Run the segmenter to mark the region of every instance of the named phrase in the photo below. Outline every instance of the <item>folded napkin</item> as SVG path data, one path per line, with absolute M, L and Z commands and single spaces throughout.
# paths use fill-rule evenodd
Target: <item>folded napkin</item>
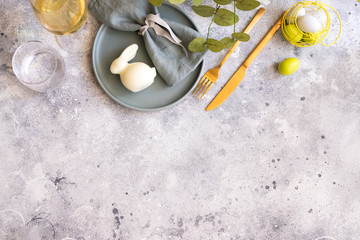
M 146 0 L 91 0 L 88 7 L 91 12 L 103 23 L 112 28 L 123 31 L 139 31 L 139 34 L 143 35 L 145 46 L 150 57 L 159 74 L 166 82 L 171 87 L 182 80 L 198 66 L 203 59 L 205 53 L 194 53 L 187 50 L 187 46 L 193 39 L 201 36 L 197 31 L 187 26 L 165 19 L 159 19 L 158 10 Z M 178 39 L 181 39 L 181 46 Z

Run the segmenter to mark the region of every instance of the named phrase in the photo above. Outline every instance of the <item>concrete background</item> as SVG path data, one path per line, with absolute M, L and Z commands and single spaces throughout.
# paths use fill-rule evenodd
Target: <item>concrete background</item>
M 160 112 L 147 113 L 130 110 L 119 105 L 110 99 L 99 86 L 93 73 L 90 53 L 81 55 L 67 53 L 58 47 L 53 36 L 44 30 L 36 20 L 27 0 L 0 0 L 0 197 L 0 239 L 70 239 L 82 240 L 97 239 L 164 239 L 319 240 L 360 240 L 360 60 L 359 25 L 360 3 L 355 0 L 337 1 L 324 1 L 339 10 L 343 23 L 343 31 L 339 42 L 331 47 L 317 46 L 309 48 L 297 48 L 288 43 L 279 31 L 248 69 L 246 78 L 226 102 L 214 111 L 208 112 L 203 110 L 282 13 L 297 1 L 279 0 L 261 0 L 267 12 L 252 32 L 250 41 L 241 45 L 223 67 L 219 80 L 202 101 L 196 101 L 190 95 L 178 105 Z M 36 93 L 22 86 L 13 74 L 11 60 L 14 50 L 24 42 L 34 39 L 44 41 L 57 49 L 66 60 L 68 76 L 65 83 L 56 91 L 46 94 Z M 281 76 L 276 69 L 278 63 L 287 57 L 297 57 L 301 63 L 299 70 L 290 77 Z M 86 37 L 81 46 L 90 48 L 100 24 L 90 15 L 86 27 Z M 209 21 L 194 15 L 188 3 L 180 5 L 198 24 L 205 35 Z M 227 52 L 207 55 L 205 70 L 216 66 Z M 241 18 L 237 28 L 241 31 L 256 12 L 239 12 Z M 232 29 L 214 26 L 212 36 L 216 38 L 231 33 Z

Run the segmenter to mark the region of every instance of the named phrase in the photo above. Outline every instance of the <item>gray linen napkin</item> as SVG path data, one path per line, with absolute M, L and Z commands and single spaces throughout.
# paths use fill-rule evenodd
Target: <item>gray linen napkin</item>
M 146 49 L 153 63 L 161 77 L 165 80 L 168 85 L 172 86 L 179 82 L 183 79 L 198 66 L 204 57 L 205 53 L 194 53 L 187 50 L 187 57 L 181 46 L 174 44 L 164 37 L 156 34 L 153 28 L 148 28 L 144 35 L 143 34 Z M 103 23 L 112 28 L 123 31 L 139 31 L 145 24 L 146 17 L 150 14 L 157 14 L 158 10 L 146 0 L 91 0 L 88 6 L 89 10 Z M 166 19 L 162 19 L 170 26 L 172 30 L 182 41 L 182 45 L 187 48 L 188 44 L 195 38 L 201 36 L 198 32 L 187 26 Z

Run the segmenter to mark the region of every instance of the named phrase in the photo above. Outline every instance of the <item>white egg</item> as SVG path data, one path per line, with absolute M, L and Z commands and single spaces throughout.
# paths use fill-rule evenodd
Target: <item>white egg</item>
M 304 16 L 306 13 L 305 9 L 302 7 L 298 5 L 293 7 L 288 11 L 287 16 L 287 24 L 293 24 L 295 23 L 295 19 L 299 17 Z M 298 11 L 296 16 L 296 18 L 295 16 L 297 10 Z
M 299 17 L 298 16 L 297 22 L 298 26 L 301 31 L 311 33 L 315 33 L 321 30 L 322 26 L 320 22 L 315 17 L 306 14 L 306 15 Z
M 138 44 L 132 44 L 124 50 L 120 56 L 111 63 L 110 70 L 113 74 L 119 74 L 121 81 L 125 87 L 129 90 L 133 92 L 137 92 L 142 90 L 150 86 L 154 81 L 156 74 L 156 69 L 150 67 L 146 64 L 141 62 L 127 63 L 134 58 L 137 52 L 138 48 Z
M 309 10 L 311 11 L 306 11 L 306 15 L 309 15 L 315 17 L 320 23 L 323 27 L 326 25 L 327 21 L 327 16 L 325 12 L 319 10 L 315 11 L 317 10 Z

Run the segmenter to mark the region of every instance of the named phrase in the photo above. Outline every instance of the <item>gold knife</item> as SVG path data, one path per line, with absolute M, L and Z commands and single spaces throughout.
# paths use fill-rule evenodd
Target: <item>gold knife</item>
M 230 79 L 220 92 L 217 95 L 209 105 L 206 109 L 206 111 L 209 111 L 214 109 L 219 106 L 227 99 L 240 83 L 245 76 L 245 72 L 248 67 L 257 56 L 262 50 L 274 35 L 280 27 L 283 17 L 282 15 L 281 17 L 270 30 L 266 35 L 241 66 Z

